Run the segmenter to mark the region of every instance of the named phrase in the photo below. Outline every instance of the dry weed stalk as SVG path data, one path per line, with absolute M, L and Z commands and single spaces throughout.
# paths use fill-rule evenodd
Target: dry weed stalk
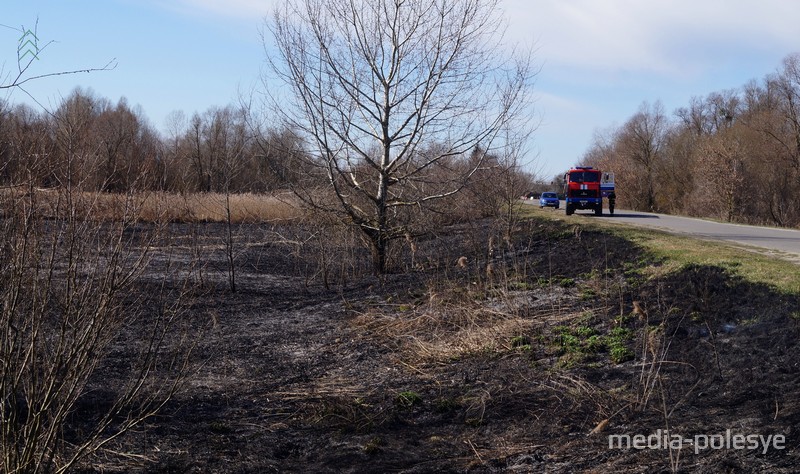
M 699 384 L 701 380 L 699 374 L 694 384 L 669 406 L 667 391 L 668 382 L 664 380 L 663 367 L 670 365 L 693 367 L 697 373 L 695 366 L 685 362 L 670 360 L 668 356 L 675 333 L 683 321 L 684 315 L 679 319 L 671 335 L 667 335 L 668 323 L 667 316 L 663 316 L 658 326 L 650 326 L 650 316 L 639 301 L 634 301 L 634 312 L 642 323 L 641 336 L 641 367 L 637 394 L 633 404 L 638 411 L 645 410 L 648 406 L 653 395 L 657 393 L 660 404 L 659 410 L 663 419 L 665 429 L 668 433 L 672 427 L 670 421 L 675 410 L 680 407 Z M 681 458 L 681 449 L 670 446 L 669 452 L 670 466 L 672 472 L 678 472 Z M 668 315 L 673 312 L 669 310 L 661 311 L 662 315 Z
M 556 375 L 550 379 L 548 385 L 559 393 L 569 394 L 572 398 L 579 400 L 589 400 L 595 405 L 598 415 L 603 419 L 610 419 L 620 411 L 614 408 L 619 404 L 619 400 L 607 391 L 589 382 L 583 378 L 574 374 L 567 373 Z

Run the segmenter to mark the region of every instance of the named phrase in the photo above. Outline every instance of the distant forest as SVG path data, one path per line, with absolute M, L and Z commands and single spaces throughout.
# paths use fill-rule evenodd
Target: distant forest
M 776 72 L 736 89 L 714 92 L 668 114 L 660 102 L 644 103 L 623 125 L 596 134 L 581 163 L 615 172 L 620 206 L 632 209 L 717 218 L 725 221 L 793 227 L 800 227 L 800 53 L 786 57 Z M 78 87 L 53 111 L 44 111 L 25 105 L 0 104 L 0 183 L 7 186 L 33 182 L 38 187 L 55 187 L 68 184 L 90 191 L 121 192 L 132 190 L 158 190 L 174 192 L 267 192 L 287 187 L 312 171 L 303 169 L 303 140 L 291 130 L 270 130 L 248 108 L 235 106 L 215 107 L 187 118 L 182 112 L 172 113 L 166 133 L 155 130 L 139 107 L 131 107 L 124 98 L 115 103 Z
M 155 190 L 177 192 L 261 192 L 285 187 L 300 171 L 292 155 L 301 151 L 297 137 L 287 131 L 263 130 L 245 107 L 215 107 L 187 118 L 182 112 L 171 113 L 166 133 L 160 133 L 151 126 L 139 107 L 132 108 L 123 97 L 116 104 L 78 87 L 53 111 L 43 111 L 24 105 L 11 106 L 0 104 L 0 182 L 5 185 L 29 183 L 46 188 L 70 185 L 86 191 L 125 192 L 132 190 Z
M 800 225 L 800 53 L 786 57 L 776 72 L 759 80 L 752 80 L 738 89 L 721 91 L 692 99 L 690 104 L 675 111 L 673 116 L 668 116 L 660 102 L 642 104 L 637 112 L 620 126 L 597 135 L 581 162 L 615 172 L 620 205 L 631 209 L 714 218 L 735 222 L 793 227 Z

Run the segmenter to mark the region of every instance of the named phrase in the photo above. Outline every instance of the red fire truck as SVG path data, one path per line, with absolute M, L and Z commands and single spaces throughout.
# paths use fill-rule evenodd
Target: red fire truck
M 596 215 L 602 215 L 602 198 L 614 192 L 614 182 L 613 173 L 608 172 L 604 173 L 601 170 L 586 166 L 572 168 L 568 171 L 565 176 L 566 215 L 572 215 L 576 209 L 593 209 Z

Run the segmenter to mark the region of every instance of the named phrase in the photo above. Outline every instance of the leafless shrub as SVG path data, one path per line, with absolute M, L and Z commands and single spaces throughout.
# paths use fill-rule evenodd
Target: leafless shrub
M 64 472 L 78 468 L 83 460 L 109 447 L 130 429 L 158 411 L 169 400 L 185 374 L 192 338 L 182 337 L 185 326 L 183 303 L 189 289 L 176 281 L 151 282 L 154 291 L 143 292 L 138 286 L 149 262 L 151 243 L 165 237 L 159 224 L 147 230 L 139 227 L 141 198 L 132 194 L 104 195 L 78 191 L 128 191 L 147 188 L 149 164 L 137 160 L 143 156 L 153 156 L 154 137 L 122 101 L 115 109 L 78 90 L 55 111 L 40 115 L 22 106 L 13 117 L 14 127 L 3 133 L 0 202 L 0 431 L 0 471 L 8 473 Z M 18 57 L 17 72 L 0 79 L 0 89 L 15 89 L 43 77 L 114 69 L 114 61 L 103 67 L 35 74 L 29 68 L 51 42 L 47 42 L 35 55 Z M 95 127 L 100 114 L 105 114 L 105 126 Z M 130 141 L 134 135 L 144 139 L 134 147 Z M 170 374 L 168 378 L 159 377 L 160 369 Z
M 0 413 L 4 422 L 0 431 L 0 467 L 5 472 L 63 472 L 75 468 L 82 460 L 107 447 L 128 430 L 159 410 L 171 397 L 186 371 L 188 344 L 176 330 L 182 318 L 183 291 L 178 284 L 178 295 L 166 296 L 167 282 L 155 284 L 158 291 L 143 293 L 136 284 L 148 264 L 150 242 L 161 235 L 159 225 L 148 231 L 136 227 L 137 201 L 129 195 L 122 218 L 113 222 L 100 222 L 91 214 L 96 207 L 83 201 L 88 196 L 63 189 L 47 196 L 53 216 L 41 212 L 40 194 L 31 186 L 23 196 L 8 189 L 2 195 L 3 218 L 0 224 L 3 245 L 0 254 Z M 76 406 L 92 394 L 87 391 L 92 379 L 108 360 L 109 353 L 123 333 L 135 351 L 119 364 L 117 386 L 103 388 L 110 393 L 107 400 L 93 407 L 85 417 L 76 417 Z M 166 364 L 171 368 L 169 379 L 160 378 L 156 369 Z

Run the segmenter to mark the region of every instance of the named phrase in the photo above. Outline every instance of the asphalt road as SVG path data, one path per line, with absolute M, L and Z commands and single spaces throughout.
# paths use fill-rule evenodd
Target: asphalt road
M 760 249 L 766 249 L 769 253 L 784 257 L 800 263 L 800 230 L 786 229 L 723 223 L 700 219 L 617 209 L 613 217 L 608 214 L 608 210 L 604 203 L 604 214 L 600 218 L 639 226 L 655 228 L 678 234 L 683 234 L 705 239 L 727 242 Z M 594 217 L 592 211 L 576 211 L 576 214 L 583 214 Z M 555 212 L 564 213 L 565 204 L 562 200 L 560 210 Z M 538 205 L 538 200 L 528 202 L 534 205 Z

